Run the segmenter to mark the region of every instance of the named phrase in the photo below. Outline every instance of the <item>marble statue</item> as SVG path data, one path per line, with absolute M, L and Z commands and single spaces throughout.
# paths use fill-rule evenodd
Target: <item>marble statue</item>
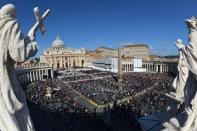
M 181 100 L 181 104 L 184 100 L 184 88 L 186 85 L 187 77 L 188 79 L 189 70 L 186 65 L 185 58 L 184 60 L 182 49 L 186 48 L 185 47 L 183 43 L 182 45 L 182 40 L 178 39 L 176 43 L 176 45 L 179 51 L 179 58 L 178 65 L 177 70 L 178 68 L 178 74 L 174 80 L 173 82 L 173 86 L 176 90 L 176 97 L 180 102 Z
M 179 38 L 176 42 L 176 44 L 179 50 L 179 55 L 180 55 L 179 59 L 178 68 L 179 73 L 177 77 L 175 79 L 173 83 L 173 86 L 177 88 L 176 92 L 178 97 L 178 99 L 182 97 L 183 97 L 184 107 L 184 111 L 181 113 L 186 112 L 187 116 L 186 120 L 183 122 L 178 122 L 177 123 L 176 118 L 172 118 L 170 122 L 177 126 L 174 130 L 189 131 L 196 131 L 197 129 L 197 78 L 196 80 L 197 72 L 197 24 L 197 20 L 194 16 L 190 19 L 186 19 L 185 21 L 189 31 L 188 37 L 189 35 L 189 44 L 185 46 Z M 182 123 L 184 124 L 179 124 Z M 173 129 L 168 129 L 171 130 Z
M 0 131 L 33 131 L 35 130 L 32 122 L 28 108 L 26 102 L 26 98 L 24 92 L 19 83 L 15 72 L 14 65 L 17 62 L 23 62 L 36 54 L 38 49 L 37 44 L 34 40 L 35 40 L 35 33 L 40 24 L 37 22 L 37 26 L 33 26 L 30 30 L 27 36 L 24 36 L 21 31 L 18 23 L 15 18 L 16 16 L 16 10 L 14 4 L 7 4 L 0 9 Z

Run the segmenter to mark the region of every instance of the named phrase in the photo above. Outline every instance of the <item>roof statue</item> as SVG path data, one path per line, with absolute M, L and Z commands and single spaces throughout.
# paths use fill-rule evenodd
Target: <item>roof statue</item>
M 17 74 L 16 76 L 14 65 L 17 62 L 23 62 L 31 57 L 35 56 L 38 50 L 37 45 L 35 41 L 35 36 L 36 30 L 40 28 L 41 32 L 43 31 L 44 27 L 42 23 L 43 21 L 49 13 L 48 9 L 41 17 L 39 14 L 35 14 L 37 21 L 33 27 L 30 30 L 27 36 L 24 36 L 21 31 L 18 23 L 15 18 L 16 16 L 16 7 L 12 4 L 7 4 L 0 9 L 0 66 L 0 130 L 5 131 L 33 131 L 35 130 L 32 122 L 26 102 L 25 94 L 18 81 Z M 38 11 L 38 8 L 35 9 Z
M 172 126 L 173 124 L 173 129 L 169 127 L 166 128 L 166 130 L 170 130 L 193 131 L 197 130 L 197 82 L 196 78 L 197 74 L 197 27 L 197 20 L 194 16 L 190 19 L 186 19 L 185 22 L 188 28 L 189 32 L 188 36 L 189 38 L 189 44 L 185 46 L 179 38 L 176 42 L 176 46 L 178 47 L 179 51 L 179 55 L 178 70 L 179 72 L 173 83 L 173 85 L 176 89 L 176 96 L 181 103 L 184 107 L 184 109 L 178 115 L 173 117 L 169 122 Z M 185 113 L 186 114 L 186 118 L 181 117 L 181 120 L 178 120 L 179 116 L 180 116 Z

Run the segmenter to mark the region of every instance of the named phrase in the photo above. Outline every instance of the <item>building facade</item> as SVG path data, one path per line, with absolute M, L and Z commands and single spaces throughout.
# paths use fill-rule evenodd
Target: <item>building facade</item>
M 121 50 L 122 56 L 127 57 L 136 58 L 143 59 L 141 60 L 145 61 L 149 60 L 149 54 L 150 56 L 149 49 L 148 45 L 144 44 L 135 44 L 127 43 L 127 44 L 121 47 Z
M 59 68 L 76 67 L 85 67 L 86 65 L 85 61 L 85 56 L 86 52 L 84 48 L 77 49 L 69 48 L 65 48 L 64 42 L 61 40 L 59 36 L 57 36 L 56 40 L 55 40 L 50 48 L 45 49 L 44 53 L 40 56 L 40 61 L 41 63 L 45 63 L 55 68 Z
M 81 49 L 65 48 L 64 42 L 58 37 L 57 37 L 50 48 L 45 49 L 44 53 L 40 56 L 40 64 L 44 63 L 45 64 L 54 68 L 80 67 L 92 67 L 110 71 L 117 72 L 118 58 L 118 49 L 114 49 L 105 47 L 100 47 L 93 51 L 89 51 L 82 48 Z M 135 71 L 134 66 L 134 60 L 139 59 L 143 62 L 141 62 L 141 67 L 139 67 L 139 70 L 143 71 L 152 72 L 159 72 L 163 73 L 176 72 L 176 67 L 178 59 L 177 58 L 173 59 L 158 57 L 150 55 L 149 49 L 148 45 L 144 44 L 135 44 L 127 43 L 120 47 L 120 51 L 121 65 L 122 72 L 130 72 Z

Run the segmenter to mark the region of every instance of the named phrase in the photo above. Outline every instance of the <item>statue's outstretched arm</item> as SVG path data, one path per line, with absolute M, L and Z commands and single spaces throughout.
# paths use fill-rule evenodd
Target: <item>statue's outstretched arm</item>
M 177 48 L 180 50 L 186 47 L 185 46 L 184 44 L 183 44 L 181 39 L 177 39 L 175 45 L 176 43 Z
M 12 59 L 16 62 L 23 62 L 31 57 L 35 56 L 35 53 L 36 55 L 38 49 L 37 44 L 36 42 L 32 42 L 27 35 L 27 37 L 24 37 L 21 31 L 20 31 L 18 23 L 17 22 L 13 25 L 10 37 L 9 46 L 8 44 L 9 53 Z

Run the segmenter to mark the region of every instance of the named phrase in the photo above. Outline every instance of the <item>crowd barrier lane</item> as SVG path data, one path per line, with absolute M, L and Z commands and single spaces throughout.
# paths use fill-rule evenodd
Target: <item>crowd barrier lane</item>
M 90 100 L 85 97 L 90 103 L 96 106 L 98 106 L 97 103 L 93 102 L 95 101 Z

